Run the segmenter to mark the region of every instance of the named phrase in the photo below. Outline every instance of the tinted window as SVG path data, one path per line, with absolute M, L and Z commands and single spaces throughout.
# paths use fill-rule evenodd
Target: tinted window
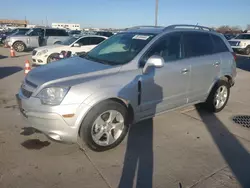
M 66 30 L 58 30 L 56 32 L 58 37 L 59 36 L 68 36 L 68 32 L 67 34 Z
M 65 30 L 53 29 L 47 29 L 46 32 L 46 36 L 68 36 L 68 34 Z
M 214 52 L 217 53 L 229 51 L 223 40 L 219 37 L 214 35 L 212 35 L 212 37 L 214 44 Z
M 89 45 L 90 40 L 89 42 L 89 37 L 84 37 L 86 38 L 82 38 L 76 42 L 78 43 L 82 46 L 87 45 Z
M 176 60 L 180 59 L 181 57 L 181 33 L 175 33 L 173 34 L 169 34 L 163 38 L 159 39 L 156 43 L 149 51 L 143 59 L 141 66 L 144 66 L 145 63 L 148 58 L 154 55 L 157 55 L 162 57 L 166 63 Z
M 245 39 L 250 40 L 250 34 L 241 34 L 238 36 L 234 38 L 236 39 Z
M 90 37 L 90 45 L 96 45 L 103 41 L 104 40 L 106 39 L 99 37 Z
M 213 45 L 212 40 L 209 34 L 205 33 L 194 32 L 190 32 L 188 33 L 184 33 L 183 44 L 184 42 L 184 53 L 185 57 L 193 57 L 205 55 L 212 54 L 213 52 Z
M 57 36 L 57 34 L 56 30 L 51 29 L 47 29 L 46 32 L 46 36 Z

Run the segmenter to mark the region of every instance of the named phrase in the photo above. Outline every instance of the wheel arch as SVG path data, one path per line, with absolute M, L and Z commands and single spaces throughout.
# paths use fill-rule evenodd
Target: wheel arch
M 27 48 L 27 46 L 24 41 L 20 40 L 16 40 L 18 41 L 13 42 L 12 46 L 13 46 L 17 43 L 19 42 L 24 44 L 25 48 Z
M 122 98 L 118 97 L 110 97 L 108 98 L 107 98 L 100 100 L 96 102 L 92 105 L 91 106 L 84 114 L 81 118 L 79 122 L 80 124 L 80 126 L 78 128 L 78 136 L 80 136 L 80 132 L 82 124 L 82 123 L 84 120 L 84 119 L 94 106 L 95 106 L 103 102 L 108 101 L 113 101 L 118 103 L 122 105 L 127 109 L 128 113 L 128 120 L 129 124 L 133 123 L 134 119 L 134 110 L 131 104 L 126 100 Z

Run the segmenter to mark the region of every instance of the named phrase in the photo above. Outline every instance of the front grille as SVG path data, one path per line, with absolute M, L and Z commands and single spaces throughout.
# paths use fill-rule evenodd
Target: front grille
M 34 50 L 32 52 L 32 56 L 35 56 L 37 52 L 38 51 Z
M 232 46 L 239 46 L 239 43 L 241 42 L 237 41 L 229 41 L 229 44 Z
M 32 94 L 33 93 L 27 90 L 22 87 L 21 86 L 21 91 L 23 95 L 27 98 L 31 97 Z
M 28 80 L 27 79 L 26 77 L 25 81 L 27 84 L 35 88 L 37 87 L 37 85 Z

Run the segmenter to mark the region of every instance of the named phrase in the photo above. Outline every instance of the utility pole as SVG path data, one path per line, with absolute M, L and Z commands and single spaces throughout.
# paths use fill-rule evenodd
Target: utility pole
M 159 25 L 158 24 L 158 0 L 156 0 L 155 7 L 155 26 Z

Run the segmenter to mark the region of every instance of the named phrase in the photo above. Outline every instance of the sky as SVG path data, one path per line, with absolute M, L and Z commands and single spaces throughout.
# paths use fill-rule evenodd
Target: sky
M 122 28 L 140 25 L 154 25 L 155 15 L 155 0 L 70 0 L 7 0 L 1 0 L 0 19 L 27 19 L 33 24 L 45 24 L 47 19 L 50 26 L 52 22 L 77 23 L 81 24 L 81 27 L 116 28 Z M 194 24 L 205 25 L 210 27 L 224 25 L 239 26 L 244 29 L 248 23 L 250 25 L 250 0 L 169 0 L 159 0 L 159 4 L 158 25 L 166 26 L 172 24 Z

